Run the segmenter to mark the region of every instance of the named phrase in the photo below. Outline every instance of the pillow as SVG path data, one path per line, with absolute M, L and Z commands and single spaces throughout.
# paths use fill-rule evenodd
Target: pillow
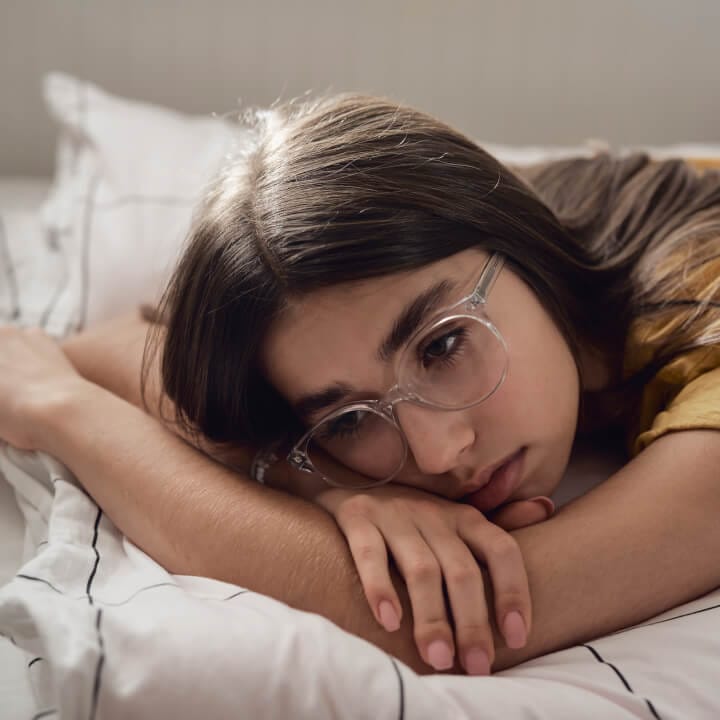
M 489 677 L 446 674 L 417 675 L 410 667 L 316 614 L 298 611 L 279 601 L 241 587 L 203 577 L 172 575 L 121 534 L 64 466 L 43 453 L 19 452 L 0 443 L 0 472 L 13 487 L 26 523 L 24 563 L 14 578 L 0 588 L 0 648 L 6 640 L 22 652 L 29 685 L 34 689 L 34 717 L 155 719 L 208 720 L 231 718 L 318 720 L 349 718 L 423 720 L 430 718 L 501 720 L 583 718 L 626 720 L 633 718 L 719 718 L 717 679 L 720 672 L 720 589 L 630 628 L 535 659 Z
M 53 238 L 45 232 L 36 210 L 9 203 L 0 208 L 0 324 L 9 323 L 21 325 L 46 327 L 51 334 L 62 336 L 65 324 L 53 325 L 48 324 L 50 314 L 66 281 L 67 265 L 65 258 L 56 245 Z
M 65 265 L 62 274 L 55 276 L 48 301 L 48 292 L 26 312 L 28 322 L 39 322 L 52 334 L 61 336 L 103 320 L 142 303 L 155 303 L 186 239 L 194 210 L 211 178 L 229 158 L 238 159 L 253 147 L 255 137 L 251 128 L 214 115 L 193 116 L 159 106 L 115 96 L 91 83 L 57 71 L 44 76 L 43 93 L 48 110 L 59 125 L 55 175 L 50 192 L 39 213 L 45 245 L 59 251 Z M 514 146 L 479 142 L 488 151 L 510 167 L 577 155 L 590 155 L 609 146 L 603 140 L 586 140 L 582 146 Z M 658 156 L 720 157 L 720 146 L 687 145 L 647 149 Z M 260 112 L 273 114 L 271 108 Z
M 48 110 L 59 126 L 55 175 L 49 195 L 40 210 L 41 224 L 49 243 L 62 250 L 67 266 L 49 307 L 35 308 L 27 317 L 38 319 L 50 334 L 62 336 L 108 318 L 140 304 L 156 302 L 186 239 L 194 210 L 208 182 L 229 157 L 237 158 L 253 146 L 253 129 L 220 117 L 187 115 L 164 107 L 112 95 L 94 84 L 60 72 L 51 72 L 43 78 L 43 94 Z M 530 162 L 550 157 L 587 153 L 589 148 L 554 148 L 487 145 L 488 150 L 507 162 Z
M 47 199 L 40 208 L 41 223 L 49 237 L 63 250 L 68 263 L 66 279 L 46 322 L 46 329 L 58 335 L 90 325 L 144 302 L 155 302 L 177 257 L 190 226 L 193 210 L 209 180 L 228 158 L 251 146 L 252 130 L 230 120 L 214 116 L 193 116 L 160 107 L 111 95 L 95 85 L 55 71 L 44 77 L 43 94 L 49 111 L 59 125 L 55 177 Z

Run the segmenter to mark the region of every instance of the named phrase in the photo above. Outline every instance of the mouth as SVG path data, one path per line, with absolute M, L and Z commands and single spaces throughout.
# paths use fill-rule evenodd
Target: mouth
M 490 471 L 489 478 L 482 484 L 482 475 L 487 475 L 487 469 L 482 473 L 477 483 L 481 483 L 480 487 L 462 497 L 459 501 L 471 505 L 482 512 L 489 512 L 505 502 L 516 489 L 521 482 L 527 446 L 523 446 L 521 449 Z

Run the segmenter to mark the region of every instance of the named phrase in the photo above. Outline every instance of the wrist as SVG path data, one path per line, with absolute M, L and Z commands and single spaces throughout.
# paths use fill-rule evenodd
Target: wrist
M 62 437 L 69 424 L 77 422 L 85 409 L 92 403 L 96 403 L 104 396 L 113 397 L 111 393 L 78 376 L 53 391 L 46 393 L 28 409 L 31 432 L 31 441 L 35 450 L 47 452 L 62 461 Z M 123 402 L 119 398 L 115 398 L 119 402 Z

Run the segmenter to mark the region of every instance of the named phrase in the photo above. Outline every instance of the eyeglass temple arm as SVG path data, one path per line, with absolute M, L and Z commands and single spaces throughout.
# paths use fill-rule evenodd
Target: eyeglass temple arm
M 505 262 L 503 256 L 498 253 L 493 253 L 484 267 L 480 278 L 476 287 L 468 301 L 469 305 L 473 308 L 482 303 L 485 303 L 500 270 Z

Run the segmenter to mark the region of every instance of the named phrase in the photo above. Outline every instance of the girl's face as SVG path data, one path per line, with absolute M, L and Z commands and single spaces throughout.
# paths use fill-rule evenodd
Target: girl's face
M 394 407 L 410 449 L 405 466 L 392 481 L 426 490 L 451 499 L 459 499 L 478 487 L 478 472 L 526 447 L 520 479 L 505 502 L 552 494 L 565 473 L 574 441 L 578 418 L 580 386 L 575 361 L 562 335 L 528 286 L 505 264 L 491 289 L 485 311 L 508 345 L 509 361 L 506 379 L 488 399 L 467 409 L 446 411 L 401 402 Z M 470 293 L 489 254 L 472 248 L 415 271 L 323 289 L 293 303 L 285 314 L 273 324 L 262 349 L 261 360 L 268 379 L 294 407 L 303 397 L 339 383 L 355 389 L 350 396 L 303 419 L 308 428 L 329 412 L 348 402 L 382 397 L 396 382 L 392 362 L 385 364 L 376 357 L 377 350 L 404 308 L 429 286 L 442 279 L 454 284 L 442 306 L 451 305 Z

